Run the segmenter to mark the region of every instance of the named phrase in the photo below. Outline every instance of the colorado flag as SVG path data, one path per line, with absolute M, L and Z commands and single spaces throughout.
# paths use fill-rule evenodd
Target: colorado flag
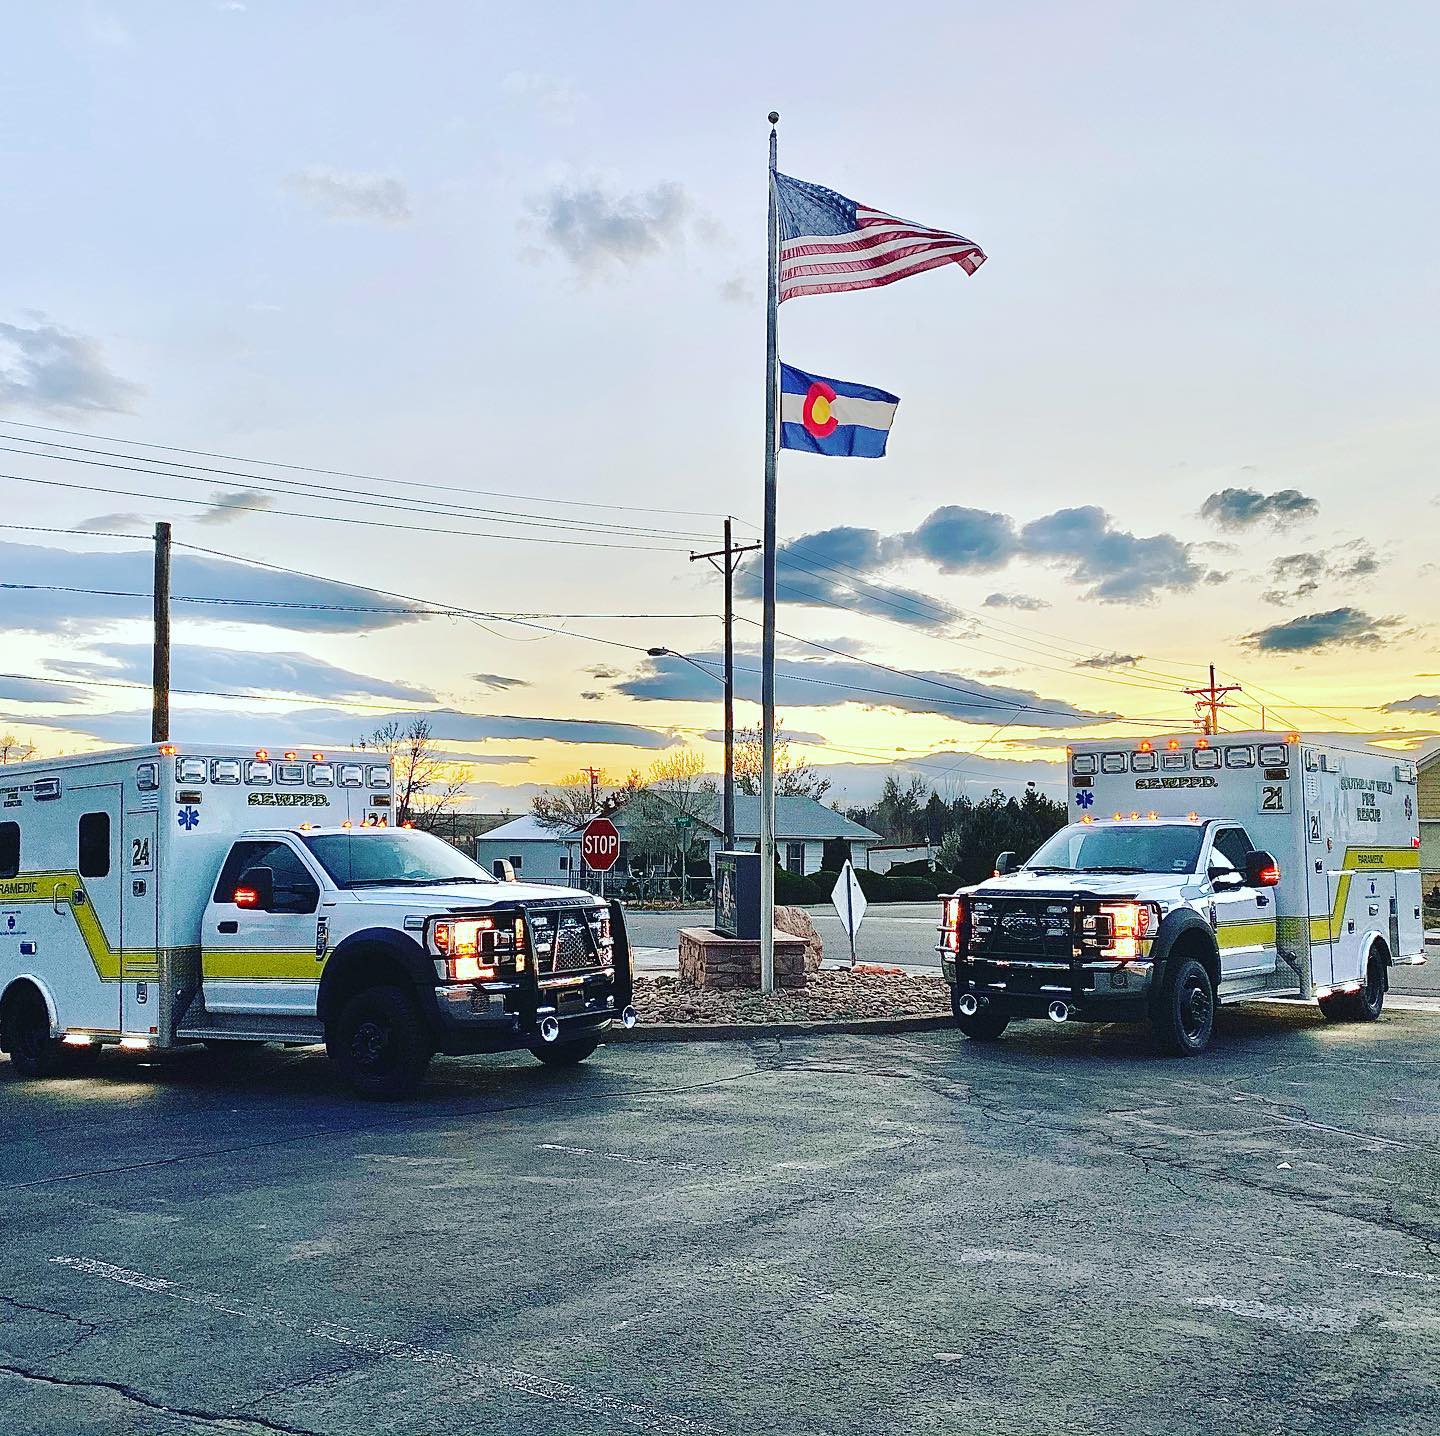
M 873 387 L 815 376 L 782 363 L 780 394 L 781 447 L 832 456 L 884 457 L 887 438 L 899 401 L 897 396 Z

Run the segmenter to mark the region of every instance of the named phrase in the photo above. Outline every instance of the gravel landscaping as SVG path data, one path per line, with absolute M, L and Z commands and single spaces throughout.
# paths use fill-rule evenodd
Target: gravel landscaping
M 810 975 L 807 987 L 763 994 L 755 990 L 712 991 L 682 985 L 674 976 L 636 977 L 634 1001 L 643 1024 L 689 1025 L 840 1021 L 862 1019 L 944 1015 L 950 1012 L 949 988 L 938 975 L 879 974 L 826 969 Z

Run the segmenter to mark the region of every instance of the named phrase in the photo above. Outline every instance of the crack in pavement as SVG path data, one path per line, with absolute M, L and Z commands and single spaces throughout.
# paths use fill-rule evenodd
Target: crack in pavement
M 255 1433 L 276 1433 L 280 1436 L 322 1436 L 311 1430 L 239 1414 L 230 1414 L 203 1409 L 173 1406 L 153 1398 L 124 1383 L 102 1379 L 66 1378 L 35 1369 L 9 1364 L 0 1364 L 0 1374 L 35 1383 L 70 1389 L 107 1391 L 145 1409 L 166 1415 L 202 1423 L 215 1430 L 240 1433 L 244 1436 L 251 1436 Z

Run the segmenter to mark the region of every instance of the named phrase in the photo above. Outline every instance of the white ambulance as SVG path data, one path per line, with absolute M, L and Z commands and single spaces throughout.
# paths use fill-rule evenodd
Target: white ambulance
M 1048 1016 L 1053 1020 L 1148 1020 L 1166 1051 L 1198 1053 L 1210 1042 L 1217 1003 L 1282 995 L 1316 999 L 1331 1020 L 1371 1020 L 1379 1015 L 1394 965 L 1424 963 L 1415 764 L 1378 748 L 1291 733 L 1243 732 L 1076 744 L 1067 751 L 1070 821 L 1023 863 L 1001 853 L 994 878 L 944 899 L 939 949 L 957 1023 L 972 1038 L 993 1041 L 1014 1017 Z
M 432 1056 L 529 1048 L 546 1063 L 567 1064 L 588 1057 L 613 1021 L 634 1025 L 629 954 L 620 909 L 581 890 L 501 882 L 440 838 L 393 824 L 392 775 L 388 758 L 378 753 L 180 747 L 164 744 L 0 767 L 0 1045 L 23 1076 L 45 1075 L 93 1059 L 104 1045 L 161 1050 L 189 1044 L 324 1043 L 362 1095 L 396 1097 L 416 1089 Z

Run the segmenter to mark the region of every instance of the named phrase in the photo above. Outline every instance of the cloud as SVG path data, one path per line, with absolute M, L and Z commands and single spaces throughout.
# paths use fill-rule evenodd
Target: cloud
M 755 289 L 750 280 L 744 275 L 736 275 L 722 282 L 718 288 L 719 297 L 728 304 L 747 305 L 755 301 L 757 297 Z
M 1187 591 L 1202 581 L 1206 572 L 1192 558 L 1189 546 L 1168 533 L 1142 537 L 1114 527 L 1111 517 L 1095 505 L 1060 510 L 1026 524 L 1019 535 L 1026 555 L 1065 569 L 1073 582 L 1089 585 L 1086 596 L 1104 602 L 1146 602 L 1165 591 Z
M 699 223 L 693 202 L 682 185 L 667 181 L 642 192 L 612 193 L 597 184 L 558 183 L 529 200 L 528 220 L 538 231 L 544 246 L 561 256 L 582 276 L 589 277 L 603 270 L 629 267 L 682 245 L 687 228 Z
M 472 681 L 483 687 L 493 690 L 507 690 L 519 687 L 526 687 L 531 686 L 528 680 L 491 673 L 475 673 L 470 675 Z
M 1229 487 L 1211 494 L 1205 499 L 1200 511 L 1202 517 L 1229 529 L 1246 529 L 1265 521 L 1277 528 L 1317 516 L 1319 510 L 1319 502 L 1295 489 L 1283 489 L 1267 495 L 1256 489 Z
M 407 223 L 412 217 L 406 186 L 394 176 L 342 172 L 320 167 L 310 167 L 304 171 L 286 177 L 283 186 L 331 218 L 394 225 Z
M 983 606 L 993 608 L 1010 608 L 1023 611 L 1036 611 L 1048 608 L 1049 604 L 1040 598 L 1022 593 L 992 592 L 983 601 Z
M 935 509 L 914 531 L 895 537 L 893 551 L 903 555 L 925 558 L 946 574 L 987 572 L 1003 567 L 1018 551 L 1013 519 L 1004 514 L 951 505 Z
M 187 618 L 262 625 L 300 632 L 364 633 L 415 621 L 425 612 L 423 606 L 383 596 L 369 589 L 179 551 L 173 556 L 172 593 L 176 613 Z M 150 618 L 153 556 L 149 547 L 102 553 L 88 553 L 0 541 L 0 622 L 11 631 L 90 635 L 96 628 L 127 620 Z M 255 600 L 262 604 L 293 604 L 297 607 L 185 603 L 184 598 Z M 5 589 L 4 584 L 38 586 Z
M 786 725 L 780 730 L 784 737 L 797 744 L 824 745 L 828 743 L 828 739 L 823 735 L 802 730 L 792 730 Z M 700 736 L 707 741 L 717 743 L 724 743 L 724 729 L 707 729 Z
M 787 708 L 822 708 L 854 703 L 869 707 L 932 714 L 963 722 L 1000 722 L 1029 707 L 1043 711 L 1019 713 L 1019 720 L 1033 726 L 1063 727 L 1092 722 L 1115 715 L 1086 712 L 1061 699 L 1041 696 L 1027 690 L 984 684 L 968 677 L 938 672 L 919 672 L 912 675 L 893 674 L 850 659 L 780 659 L 776 663 L 776 702 Z M 718 702 L 719 687 L 711 677 L 681 659 L 648 659 L 635 676 L 617 685 L 616 691 L 639 700 Z M 736 692 L 741 701 L 759 702 L 759 666 L 752 654 L 736 659 Z M 692 654 L 694 660 L 718 676 L 723 670 L 723 654 Z
M 1431 695 L 1417 694 L 1405 699 L 1392 701 L 1381 706 L 1380 711 L 1387 713 L 1399 713 L 1406 712 L 1417 713 L 1440 714 L 1440 695 Z
M 609 680 L 622 676 L 622 671 L 609 665 L 599 664 L 587 668 L 583 670 L 592 677 L 598 680 Z
M 34 316 L 36 322 L 30 327 L 0 322 L 0 413 L 18 409 L 70 418 L 84 414 L 129 412 L 142 388 L 115 375 L 106 365 L 98 341 L 45 322 L 43 316 Z
M 315 708 L 263 714 L 236 710 L 176 707 L 172 713 L 172 735 L 177 744 L 251 745 L 282 749 L 316 744 L 328 747 L 349 746 L 392 720 L 406 726 L 418 715 L 415 710 L 357 713 L 335 708 Z M 616 745 L 653 749 L 671 748 L 677 741 L 672 734 L 636 725 L 577 719 L 474 714 L 444 708 L 425 711 L 437 743 L 501 740 L 547 741 L 583 745 Z M 26 719 L 26 726 L 62 730 L 118 745 L 147 741 L 151 712 L 149 708 L 93 714 L 72 718 Z
M 1078 661 L 1073 665 L 1078 668 L 1102 670 L 1134 666 L 1140 662 L 1144 655 L 1134 655 L 1117 652 L 1099 653 Z
M 140 514 L 125 512 L 114 512 L 98 515 L 81 521 L 72 527 L 71 532 L 78 533 L 98 532 L 111 533 L 125 531 L 142 531 L 150 527 L 152 521 Z
M 1303 615 L 1282 623 L 1275 624 L 1244 636 L 1244 643 L 1260 652 L 1307 652 L 1329 647 L 1369 647 L 1393 637 L 1399 620 L 1387 617 L 1375 618 L 1353 607 L 1339 607 L 1331 610 Z
M 1368 541 L 1359 539 L 1330 551 L 1307 551 L 1278 556 L 1272 563 L 1269 575 L 1270 588 L 1261 595 L 1267 601 L 1278 604 L 1304 599 L 1317 592 L 1323 583 L 1348 584 L 1367 578 L 1379 571 L 1380 563 Z
M 1002 568 L 1016 558 L 1029 558 L 1066 570 L 1070 581 L 1088 586 L 1087 596 L 1107 602 L 1146 602 L 1166 590 L 1185 591 L 1208 579 L 1206 570 L 1193 559 L 1191 546 L 1166 533 L 1139 536 L 1116 527 L 1106 511 L 1094 506 L 1058 510 L 1018 529 L 1007 514 L 956 506 L 935 509 L 915 529 L 887 535 L 873 529 L 839 527 L 808 534 L 781 546 L 778 558 L 787 600 L 804 603 L 832 604 L 933 629 L 950 627 L 959 616 L 956 610 L 928 593 L 869 582 L 872 576 L 904 560 L 924 560 L 946 574 L 984 573 Z M 984 600 L 989 607 L 1037 608 L 1044 604 L 1021 594 L 996 592 Z M 740 587 L 746 597 L 760 594 L 760 571 L 753 566 L 741 572 Z
M 839 527 L 813 533 L 780 545 L 777 554 L 777 595 L 782 602 L 835 606 L 929 629 L 947 628 L 959 614 L 947 604 L 917 590 L 886 584 L 881 588 L 868 582 L 868 575 L 883 567 L 889 554 L 895 551 L 894 542 L 872 529 Z M 744 598 L 760 599 L 763 591 L 763 570 L 759 564 L 746 564 L 737 573 L 737 593 Z
M 584 701 L 602 701 L 607 695 L 601 691 L 593 690 L 587 690 L 579 693 L 579 698 Z
M 264 491 L 251 489 L 212 490 L 211 506 L 195 516 L 194 521 L 201 525 L 216 526 L 230 523 L 257 509 L 267 509 L 273 506 L 273 497 Z
M 433 702 L 434 693 L 425 688 L 356 673 L 303 653 L 238 650 L 183 644 L 172 647 L 172 685 L 177 689 L 226 692 L 284 693 L 342 700 L 348 698 L 376 698 L 400 702 Z M 151 652 L 149 644 L 110 644 L 99 649 L 99 662 L 86 659 L 50 659 L 51 668 L 70 676 L 149 683 Z
M 553 76 L 538 72 L 515 70 L 506 74 L 501 81 L 501 91 L 510 98 L 532 104 L 549 123 L 564 125 L 573 124 L 581 96 L 570 84 Z

